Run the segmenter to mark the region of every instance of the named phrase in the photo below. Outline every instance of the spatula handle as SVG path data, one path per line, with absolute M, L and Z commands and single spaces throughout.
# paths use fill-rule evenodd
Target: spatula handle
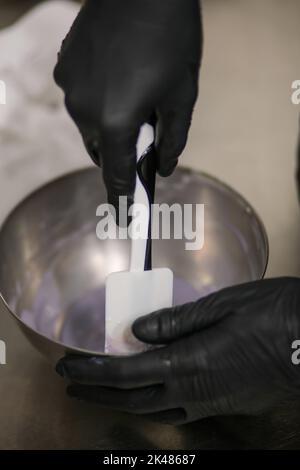
M 154 130 L 152 126 L 148 124 L 144 124 L 141 128 L 137 144 L 137 168 L 136 185 L 134 197 L 133 214 L 133 219 L 130 226 L 132 236 L 131 243 L 131 250 L 130 271 L 138 271 L 149 270 L 152 268 L 151 257 L 151 205 L 154 201 L 156 167 L 156 163 L 154 147 Z

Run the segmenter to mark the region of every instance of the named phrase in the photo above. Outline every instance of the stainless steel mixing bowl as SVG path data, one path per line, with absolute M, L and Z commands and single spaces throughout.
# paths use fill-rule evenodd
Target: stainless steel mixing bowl
M 9 216 L 3 225 L 0 234 L 0 288 L 2 301 L 33 345 L 54 362 L 66 352 L 73 352 L 102 354 L 104 331 L 94 307 L 84 300 L 89 292 L 98 292 L 100 310 L 103 297 L 105 279 L 109 272 L 128 269 L 130 243 L 125 240 L 99 240 L 96 236 L 96 226 L 100 219 L 96 217 L 96 207 L 107 200 L 100 169 L 84 169 L 60 178 L 37 190 L 19 204 Z M 216 179 L 204 174 L 180 168 L 169 179 L 157 179 L 157 202 L 188 204 L 205 203 L 205 244 L 201 251 L 185 251 L 185 240 L 154 240 L 153 253 L 153 266 L 169 266 L 178 278 L 191 285 L 201 295 L 231 285 L 261 278 L 265 272 L 268 256 L 268 241 L 263 225 L 250 205 L 236 192 Z

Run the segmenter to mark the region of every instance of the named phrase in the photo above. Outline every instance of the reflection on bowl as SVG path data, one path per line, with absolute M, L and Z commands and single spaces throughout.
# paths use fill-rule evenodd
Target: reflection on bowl
M 110 272 L 128 269 L 130 244 L 129 240 L 99 240 L 96 236 L 96 226 L 99 220 L 96 216 L 96 208 L 100 203 L 107 202 L 100 169 L 86 169 L 69 174 L 50 183 L 33 193 L 17 206 L 5 222 L 0 233 L 0 290 L 8 311 L 14 316 L 20 327 L 37 349 L 55 361 L 67 351 L 102 354 L 104 345 L 104 319 L 105 279 Z M 180 168 L 168 179 L 157 179 L 156 203 L 205 204 L 205 240 L 203 248 L 198 251 L 186 251 L 185 246 L 186 240 L 153 240 L 153 267 L 169 267 L 175 273 L 174 304 L 190 301 L 226 286 L 261 278 L 265 272 L 268 255 L 268 243 L 263 225 L 253 210 L 243 198 L 229 187 L 207 175 Z

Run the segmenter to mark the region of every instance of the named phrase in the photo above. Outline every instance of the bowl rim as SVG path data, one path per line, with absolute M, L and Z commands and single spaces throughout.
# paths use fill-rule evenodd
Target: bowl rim
M 268 237 L 265 225 L 255 208 L 250 204 L 246 198 L 228 184 L 222 181 L 217 177 L 213 176 L 206 172 L 183 165 L 178 165 L 175 171 L 182 170 L 186 172 L 201 176 L 213 183 L 217 184 L 231 194 L 244 206 L 250 210 L 251 214 L 257 221 L 260 229 L 265 248 L 266 257 L 262 273 L 259 279 L 263 279 L 266 273 L 269 261 L 270 250 Z M 87 166 L 64 173 L 36 187 L 23 197 L 8 213 L 4 218 L 0 225 L 0 235 L 4 228 L 14 216 L 17 211 L 40 191 L 59 182 L 81 173 L 85 172 L 96 171 L 97 167 Z M 78 354 L 88 356 L 108 356 L 103 352 L 88 350 L 77 347 L 69 346 L 59 341 L 50 338 L 42 333 L 38 332 L 27 324 L 11 309 L 3 295 L 0 286 L 0 300 L 6 309 L 19 323 L 39 337 L 65 350 L 66 353 Z M 97 169 L 101 171 L 101 167 Z

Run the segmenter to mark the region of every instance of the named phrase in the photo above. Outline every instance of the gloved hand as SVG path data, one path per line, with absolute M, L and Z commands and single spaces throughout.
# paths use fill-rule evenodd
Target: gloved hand
M 154 313 L 137 320 L 133 326 L 134 335 L 141 340 L 153 345 L 165 344 L 165 346 L 130 357 L 82 357 L 66 356 L 57 364 L 57 372 L 74 382 L 68 388 L 69 395 L 109 407 L 129 412 L 149 415 L 164 422 L 182 423 L 216 415 L 253 414 L 260 413 L 284 399 L 300 394 L 300 369 L 291 362 L 292 351 L 291 346 L 293 341 L 300 338 L 300 278 L 279 278 L 249 283 L 225 289 L 192 303 Z
M 102 166 L 109 202 L 117 207 L 119 195 L 128 196 L 131 205 L 135 186 L 136 144 L 140 126 L 155 116 L 156 125 L 156 146 L 158 154 L 158 171 L 163 176 L 169 176 L 176 166 L 178 158 L 185 146 L 198 89 L 198 77 L 202 44 L 202 36 L 199 0 L 87 0 L 80 12 L 63 44 L 54 73 L 55 80 L 65 92 L 66 107 L 80 130 L 87 149 L 94 162 Z

